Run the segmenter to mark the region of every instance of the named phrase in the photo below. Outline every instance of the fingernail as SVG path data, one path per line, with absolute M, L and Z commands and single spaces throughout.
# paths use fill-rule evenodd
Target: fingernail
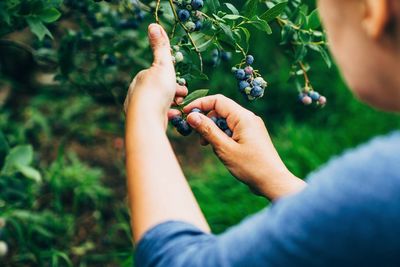
M 188 121 L 191 126 L 195 128 L 196 128 L 201 125 L 201 120 L 202 120 L 200 115 L 197 113 L 193 113 L 188 117 Z
M 159 25 L 155 24 L 151 24 L 149 27 L 149 34 L 151 38 L 159 38 L 161 35 L 161 30 Z

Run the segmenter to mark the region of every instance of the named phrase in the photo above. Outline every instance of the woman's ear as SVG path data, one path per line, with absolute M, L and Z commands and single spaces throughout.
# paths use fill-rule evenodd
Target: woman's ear
M 362 0 L 364 7 L 363 27 L 365 31 L 368 36 L 374 39 L 378 39 L 382 37 L 385 33 L 387 27 L 390 21 L 389 0 Z

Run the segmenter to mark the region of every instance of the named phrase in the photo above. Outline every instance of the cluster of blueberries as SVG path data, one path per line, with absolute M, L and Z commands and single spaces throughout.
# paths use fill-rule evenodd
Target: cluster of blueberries
M 318 105 L 322 106 L 326 105 L 327 101 L 326 97 L 321 95 L 317 92 L 313 90 L 309 91 L 303 91 L 299 96 L 299 101 L 303 103 L 305 105 L 312 105 L 310 104 L 315 103 Z
M 192 129 L 190 125 L 188 124 L 187 120 L 182 117 L 182 116 L 178 115 L 178 116 L 173 117 L 170 122 L 176 129 L 180 134 L 184 136 L 188 136 L 192 133 Z M 233 135 L 233 133 L 231 129 L 229 129 L 226 119 L 222 118 L 214 117 L 209 118 L 223 131 L 226 132 L 224 133 L 230 137 L 234 136 Z M 189 113 L 202 113 L 201 109 L 195 108 Z
M 204 4 L 204 0 L 176 0 L 175 3 L 178 7 L 177 15 L 178 15 L 179 20 L 183 23 L 184 23 L 185 28 L 190 32 L 198 31 L 202 29 L 203 25 L 203 17 L 201 13 L 198 11 L 203 8 Z
M 238 81 L 238 88 L 241 93 L 246 96 L 248 100 L 254 100 L 263 97 L 266 88 L 268 84 L 263 78 L 256 73 L 251 65 L 254 63 L 254 57 L 251 55 L 247 55 L 245 61 L 247 66 L 243 69 L 234 67 L 232 70 L 235 76 Z

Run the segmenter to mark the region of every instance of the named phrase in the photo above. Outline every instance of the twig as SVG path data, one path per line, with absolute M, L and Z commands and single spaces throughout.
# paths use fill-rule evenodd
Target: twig
M 200 63 L 200 71 L 203 72 L 203 61 L 201 53 L 191 35 L 189 31 L 184 24 L 180 21 L 177 13 L 175 8 L 173 0 L 169 0 L 169 2 L 175 18 L 175 23 L 178 23 L 184 30 L 189 39 L 189 40 L 198 56 Z
M 159 13 L 160 5 L 161 0 L 157 0 L 155 12 L 155 17 L 157 25 L 158 24 L 160 24 L 158 13 Z
M 308 89 L 312 89 L 311 83 L 309 78 L 307 74 L 307 71 L 303 63 L 301 62 L 299 62 L 299 65 L 303 72 L 303 74 L 305 82 L 305 88 Z

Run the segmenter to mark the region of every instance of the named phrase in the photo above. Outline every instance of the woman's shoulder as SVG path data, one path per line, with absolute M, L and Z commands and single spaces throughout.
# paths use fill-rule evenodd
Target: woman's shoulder
M 356 148 L 348 150 L 344 153 L 331 159 L 331 160 L 316 171 L 310 174 L 308 178 L 311 183 L 313 183 L 320 179 L 335 180 L 346 180 L 351 179 L 354 181 L 361 179 L 365 181 L 379 179 L 386 179 L 386 181 L 393 179 L 398 181 L 400 185 L 400 131 L 396 131 L 386 135 L 376 137 L 368 142 L 361 145 Z

